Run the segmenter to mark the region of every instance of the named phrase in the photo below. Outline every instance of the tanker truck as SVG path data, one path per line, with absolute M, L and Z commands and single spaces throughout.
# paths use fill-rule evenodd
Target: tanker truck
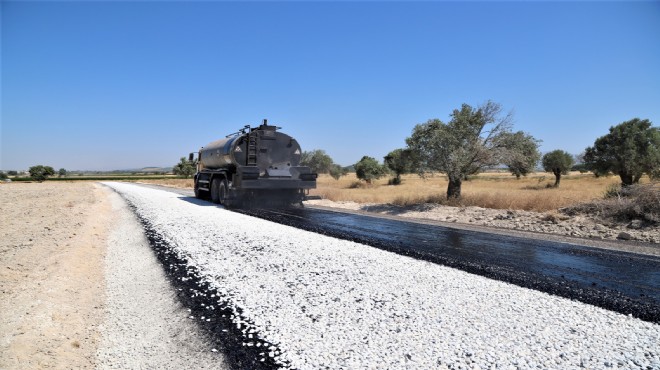
M 248 125 L 237 132 L 217 141 L 212 142 L 201 148 L 197 154 L 197 170 L 194 176 L 194 193 L 197 198 L 204 199 L 230 207 L 237 206 L 276 206 L 292 204 L 301 204 L 310 190 L 316 187 L 317 174 L 312 172 L 309 167 L 300 165 L 302 151 L 300 145 L 293 137 L 278 131 L 279 127 L 270 125 L 265 118 L 260 126 L 252 128 Z M 189 160 L 194 160 L 196 154 L 191 152 Z

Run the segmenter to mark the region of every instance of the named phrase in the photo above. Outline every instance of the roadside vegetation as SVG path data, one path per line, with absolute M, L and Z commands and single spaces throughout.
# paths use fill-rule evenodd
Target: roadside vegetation
M 489 101 L 476 107 L 465 104 L 451 113 L 448 123 L 433 118 L 413 128 L 410 137 L 405 138 L 406 147 L 392 150 L 383 159 L 383 163 L 367 155 L 353 165 L 344 167 L 336 163 L 323 149 L 302 152 L 301 165 L 308 166 L 319 175 L 316 188 L 309 193 L 333 201 L 350 201 L 360 203 L 387 203 L 400 206 L 408 206 L 429 203 L 463 207 L 474 206 L 485 208 L 544 212 L 562 209 L 570 213 L 597 214 L 607 218 L 625 220 L 634 219 L 647 224 L 658 224 L 660 189 L 657 181 L 660 177 L 660 128 L 654 127 L 649 120 L 635 118 L 611 127 L 608 133 L 599 138 L 580 155 L 574 156 L 561 149 L 556 149 L 542 156 L 538 149 L 541 141 L 522 131 L 513 131 L 513 114 L 504 112 L 499 104 Z M 85 175 L 60 169 L 59 177 L 48 180 L 109 180 L 138 181 L 182 188 L 193 188 L 194 162 L 183 157 L 172 169 L 173 175 L 150 173 L 102 173 Z M 35 166 L 30 169 L 31 177 L 19 177 L 14 170 L 0 176 L 15 175 L 14 181 L 28 180 L 41 181 L 56 174 L 50 166 Z M 636 187 L 637 183 L 648 186 Z
M 639 220 L 645 224 L 657 224 L 660 191 L 657 181 L 660 176 L 660 130 L 649 121 L 636 118 L 611 127 L 608 134 L 596 139 L 593 146 L 586 148 L 584 153 L 575 157 L 559 148 L 542 156 L 538 149 L 541 141 L 522 131 L 514 131 L 512 125 L 512 113 L 505 113 L 499 104 L 489 101 L 476 107 L 465 104 L 451 113 L 449 123 L 434 118 L 415 126 L 406 141 L 407 147 L 393 150 L 384 157 L 382 165 L 376 158 L 365 155 L 361 160 L 349 167 L 339 166 L 324 150 L 303 151 L 301 164 L 311 167 L 319 176 L 316 189 L 309 191 L 311 195 L 338 202 L 375 203 L 387 203 L 399 206 L 410 206 L 428 203 L 462 207 L 473 206 L 484 208 L 544 212 L 562 210 L 569 213 L 589 215 L 593 213 L 614 220 Z M 193 182 L 187 179 L 143 180 L 142 181 L 184 188 L 193 188 Z M 637 183 L 648 186 L 638 189 L 629 187 Z
M 45 181 L 49 182 L 54 181 L 62 181 L 66 182 L 75 181 L 124 181 L 159 180 L 175 179 L 179 177 L 174 175 L 148 174 L 78 174 L 74 175 L 68 174 L 65 176 L 51 177 L 47 177 Z M 27 176 L 16 175 L 15 177 L 8 176 L 7 178 L 13 182 L 40 182 L 34 178 Z
M 335 164 L 331 157 L 323 150 L 317 150 L 306 151 L 302 152 L 300 164 L 302 166 L 309 166 L 313 173 L 322 174 L 329 174 L 333 179 L 337 180 L 348 173 L 348 169 L 337 164 Z
M 445 174 L 448 180 L 446 195 L 448 199 L 462 197 L 462 185 L 465 180 L 486 170 L 497 166 L 515 163 L 514 159 L 525 156 L 524 148 L 531 146 L 533 151 L 537 152 L 538 140 L 523 132 L 512 132 L 513 112 L 504 113 L 500 104 L 488 100 L 485 104 L 475 107 L 465 104 L 450 114 L 451 120 L 446 123 L 436 118 L 415 126 L 410 137 L 406 138 L 406 142 L 415 159 L 414 169 L 421 177 L 429 173 L 438 172 Z
M 475 206 L 498 209 L 514 209 L 540 211 L 553 210 L 580 202 L 603 197 L 606 190 L 618 181 L 613 177 L 604 177 L 596 178 L 592 175 L 572 174 L 566 178 L 561 189 L 551 188 L 555 178 L 542 173 L 535 173 L 524 179 L 517 181 L 507 173 L 483 173 L 465 183 L 466 192 L 460 201 L 447 201 L 444 193 L 437 188 L 447 186 L 447 180 L 441 174 L 431 175 L 424 179 L 412 174 L 402 175 L 402 186 L 388 186 L 388 179 L 374 180 L 371 185 L 361 182 L 353 172 L 337 181 L 328 175 L 319 175 L 317 189 L 311 190 L 310 195 L 318 195 L 331 201 L 351 201 L 359 203 L 388 203 L 404 206 L 426 203 L 433 203 L 463 206 Z M 170 179 L 145 179 L 140 182 L 192 189 L 194 184 L 191 179 L 168 178 Z
M 29 172 L 30 176 L 34 181 L 41 182 L 45 181 L 49 177 L 55 174 L 55 172 L 53 168 L 49 166 L 40 165 L 36 165 L 29 168 L 28 172 Z
M 580 203 L 560 210 L 564 213 L 571 215 L 584 214 L 606 222 L 630 222 L 628 227 L 634 229 L 639 229 L 648 226 L 655 226 L 660 225 L 660 183 L 657 182 L 653 183 L 639 183 L 624 187 L 612 186 L 608 188 L 603 199 L 596 199 L 589 202 Z
M 195 174 L 196 170 L 196 166 L 197 162 L 191 160 L 184 157 L 180 157 L 180 162 L 176 164 L 173 168 L 173 173 L 178 176 L 185 178 L 190 178 Z
M 553 187 L 559 187 L 562 174 L 563 175 L 567 175 L 573 165 L 574 161 L 572 156 L 568 153 L 562 150 L 555 150 L 545 154 L 542 159 L 542 164 L 545 171 L 553 173 L 555 177 L 555 182 Z
M 506 172 L 486 172 L 470 178 L 463 183 L 463 193 L 460 199 L 447 199 L 443 190 L 448 184 L 447 178 L 441 174 L 429 174 L 425 179 L 413 174 L 401 175 L 402 182 L 399 186 L 388 186 L 388 179 L 374 180 L 371 185 L 360 182 L 354 174 L 350 174 L 337 181 L 325 176 L 319 176 L 316 188 L 309 193 L 337 202 L 348 201 L 360 203 L 388 203 L 401 206 L 408 206 L 426 203 L 431 203 L 454 206 L 475 206 L 484 208 L 526 210 L 541 212 L 550 211 L 603 197 L 608 188 L 616 186 L 618 179 L 613 176 L 596 178 L 593 174 L 581 174 L 575 171 L 563 177 L 562 187 L 558 188 L 553 187 L 555 179 L 553 175 L 541 172 L 536 172 L 518 180 Z M 649 182 L 646 177 L 642 182 Z
M 576 172 L 563 176 L 562 187 L 553 188 L 555 177 L 551 174 L 540 172 L 532 173 L 518 180 L 508 172 L 486 172 L 470 178 L 464 182 L 464 191 L 461 199 L 447 199 L 443 190 L 449 181 L 441 174 L 430 174 L 424 179 L 415 174 L 401 174 L 401 185 L 387 185 L 391 179 L 386 178 L 374 179 L 370 185 L 358 179 L 355 173 L 350 173 L 336 180 L 327 174 L 318 175 L 317 188 L 310 191 L 310 195 L 318 195 L 325 199 L 340 202 L 375 203 L 388 203 L 401 206 L 408 206 L 426 203 L 432 203 L 456 206 L 474 206 L 486 208 L 527 210 L 540 212 L 551 211 L 589 201 L 602 199 L 608 190 L 617 186 L 618 178 L 613 176 L 596 178 L 592 173 L 583 174 Z M 169 179 L 144 179 L 139 182 L 182 188 L 193 189 L 193 179 L 167 178 Z M 648 178 L 642 178 L 641 183 L 649 183 Z

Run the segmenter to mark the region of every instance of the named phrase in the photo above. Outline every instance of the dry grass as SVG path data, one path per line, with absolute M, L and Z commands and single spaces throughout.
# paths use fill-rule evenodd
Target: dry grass
M 363 184 L 356 186 L 357 179 L 353 173 L 337 181 L 326 175 L 321 175 L 318 180 L 318 187 L 310 193 L 335 201 L 354 201 L 360 203 L 389 203 L 403 206 L 424 203 L 435 203 L 459 206 L 477 206 L 487 208 L 528 210 L 542 212 L 556 209 L 602 197 L 608 186 L 619 183 L 618 177 L 596 178 L 592 175 L 575 173 L 563 177 L 560 188 L 548 188 L 547 184 L 554 184 L 554 176 L 550 174 L 538 173 L 519 180 L 507 173 L 484 173 L 462 184 L 462 199 L 458 201 L 446 201 L 447 180 L 444 176 L 438 175 L 424 179 L 416 175 L 404 175 L 402 185 L 395 186 L 387 185 L 388 178 L 380 179 L 370 186 Z
M 560 188 L 546 187 L 554 183 L 554 175 L 546 173 L 536 173 L 518 180 L 508 173 L 484 173 L 464 182 L 462 188 L 462 199 L 458 201 L 446 201 L 447 179 L 442 175 L 437 175 L 423 179 L 416 175 L 402 175 L 402 185 L 387 185 L 388 179 L 384 178 L 376 181 L 369 186 L 357 179 L 353 173 L 336 180 L 327 175 L 319 175 L 317 189 L 311 190 L 310 195 L 317 195 L 333 201 L 353 201 L 359 203 L 388 203 L 402 206 L 425 203 L 434 203 L 458 206 L 477 206 L 486 208 L 527 210 L 541 212 L 549 211 L 601 198 L 609 186 L 621 182 L 617 176 L 595 178 L 593 175 L 576 172 L 562 177 Z M 182 188 L 193 188 L 193 179 L 161 179 L 159 180 L 140 180 L 140 182 L 157 184 Z

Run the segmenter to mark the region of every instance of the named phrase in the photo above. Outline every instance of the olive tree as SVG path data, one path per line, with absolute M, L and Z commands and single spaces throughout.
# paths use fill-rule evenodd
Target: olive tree
M 552 172 L 555 176 L 555 182 L 554 187 L 559 187 L 562 173 L 567 175 L 573 164 L 573 156 L 566 152 L 562 150 L 555 150 L 545 154 L 542 159 L 542 163 L 543 167 L 546 172 Z
M 63 168 L 60 168 L 58 172 L 59 177 L 63 177 L 66 176 L 67 172 L 67 170 Z
M 521 131 L 513 133 L 504 133 L 501 139 L 505 142 L 503 146 L 507 152 L 503 157 L 503 162 L 512 174 L 518 179 L 522 176 L 526 176 L 535 170 L 537 165 L 541 158 L 541 154 L 538 149 L 540 141 L 528 134 Z
M 332 164 L 331 168 L 330 166 L 329 172 L 330 176 L 336 180 L 339 180 L 339 178 L 348 174 L 348 169 L 343 167 L 340 165 L 336 164 Z
M 185 178 L 189 178 L 195 174 L 196 168 L 196 161 L 190 161 L 185 157 L 181 157 L 180 162 L 176 164 L 173 168 L 174 174 Z
M 624 186 L 638 183 L 644 172 L 653 178 L 660 176 L 660 128 L 651 126 L 651 122 L 647 119 L 635 118 L 609 128 L 609 133 L 597 139 L 592 147 L 585 148 L 584 162 L 598 175 L 613 173 L 619 175 Z
M 391 183 L 397 185 L 401 183 L 401 175 L 407 173 L 411 172 L 413 165 L 412 154 L 409 149 L 396 149 L 388 153 L 384 158 L 384 163 L 396 176 Z
M 336 180 L 348 173 L 348 170 L 339 165 L 334 163 L 333 159 L 323 150 L 318 150 L 304 151 L 301 156 L 300 164 L 304 166 L 308 166 L 313 172 L 321 174 L 328 174 Z
M 445 123 L 438 119 L 431 119 L 425 123 L 416 125 L 413 130 L 411 137 L 406 139 L 406 143 L 415 156 L 417 163 L 417 170 L 421 176 L 428 172 L 436 171 L 446 174 L 449 181 L 447 189 L 447 198 L 457 198 L 461 196 L 461 184 L 468 176 L 476 174 L 486 168 L 502 163 L 510 154 L 515 152 L 515 148 L 509 147 L 511 143 L 508 136 L 511 132 L 512 113 L 502 114 L 502 109 L 499 104 L 489 101 L 475 108 L 463 103 L 460 109 L 453 110 L 450 122 Z
M 48 177 L 55 174 L 54 168 L 50 166 L 37 165 L 29 168 L 28 172 L 29 172 L 31 178 L 36 181 L 41 182 L 45 181 Z
M 309 167 L 313 172 L 320 173 L 329 173 L 333 163 L 332 159 L 324 150 L 316 149 L 308 152 L 304 151 L 300 157 L 300 165 Z
M 366 183 L 371 184 L 374 179 L 378 179 L 384 176 L 388 173 L 386 166 L 381 165 L 372 157 L 367 156 L 363 156 L 361 160 L 354 165 L 356 171 L 356 175 L 358 179 L 364 180 Z
M 304 151 L 301 156 L 300 164 L 303 166 L 308 166 L 313 172 L 321 174 L 329 173 L 332 167 L 333 163 L 332 159 L 324 150 L 320 150 L 316 149 L 311 151 Z

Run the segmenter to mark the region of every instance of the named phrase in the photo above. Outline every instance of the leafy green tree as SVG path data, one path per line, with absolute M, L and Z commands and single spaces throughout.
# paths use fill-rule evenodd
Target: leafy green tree
M 411 150 L 407 149 L 396 149 L 388 153 L 384 158 L 384 163 L 396 176 L 391 183 L 397 185 L 401 183 L 401 175 L 407 173 L 411 173 L 413 166 L 413 161 L 412 154 Z
M 451 115 L 451 120 L 446 124 L 438 119 L 432 119 L 423 124 L 416 125 L 411 136 L 405 140 L 415 157 L 417 170 L 422 177 L 426 172 L 438 171 L 447 175 L 449 181 L 447 191 L 447 198 L 461 197 L 461 184 L 468 176 L 476 174 L 487 168 L 503 162 L 506 157 L 514 151 L 506 147 L 508 141 L 506 135 L 511 132 L 512 113 L 502 115 L 502 110 L 499 104 L 489 101 L 475 109 L 467 104 L 463 104 L 460 109 L 454 110 Z
M 301 156 L 301 165 L 310 167 L 311 171 L 321 174 L 328 174 L 336 180 L 348 173 L 348 169 L 334 163 L 333 159 L 323 150 L 304 151 Z
M 58 172 L 59 176 L 59 177 L 63 177 L 67 175 L 67 170 L 63 168 L 60 168 Z
M 361 160 L 354 165 L 356 171 L 356 175 L 358 179 L 364 180 L 366 183 L 371 184 L 374 179 L 378 179 L 384 176 L 388 173 L 386 166 L 381 165 L 372 157 L 367 156 L 363 156 Z
M 314 172 L 321 174 L 325 174 L 329 173 L 333 168 L 333 159 L 323 150 L 316 150 L 308 151 L 304 151 L 301 156 L 301 160 L 300 164 L 303 166 L 308 166 Z
M 1 171 L 0 172 L 0 180 L 4 180 L 8 178 L 8 176 L 5 172 Z
M 660 173 L 660 127 L 651 127 L 651 122 L 647 119 L 635 118 L 609 128 L 609 133 L 597 139 L 592 147 L 587 148 L 584 155 L 585 163 L 591 167 L 597 175 L 612 173 L 619 175 L 624 186 L 638 183 L 641 176 L 645 173 L 655 179 Z
M 49 176 L 55 175 L 54 169 L 50 166 L 37 165 L 29 168 L 28 172 L 29 172 L 31 178 L 36 181 L 41 182 L 45 181 Z
M 177 175 L 186 178 L 191 177 L 195 173 L 196 169 L 196 161 L 190 161 L 185 157 L 181 157 L 180 162 L 176 164 L 173 168 L 173 172 Z
M 18 174 L 18 172 L 14 170 L 11 170 L 6 173 L 10 176 L 17 176 Z
M 513 133 L 506 133 L 502 134 L 502 143 L 506 153 L 503 157 L 503 162 L 512 174 L 519 180 L 521 176 L 525 176 L 534 171 L 541 158 L 541 154 L 538 149 L 540 141 L 528 134 L 521 131 Z
M 579 163 L 573 165 L 570 170 L 573 171 L 578 171 L 583 174 L 589 172 L 590 169 L 589 166 L 583 163 Z
M 348 169 L 337 164 L 333 164 L 330 169 L 329 173 L 335 180 L 339 180 L 339 178 L 348 174 Z
M 555 150 L 545 154 L 542 159 L 542 163 L 543 167 L 546 172 L 552 172 L 555 176 L 556 181 L 555 182 L 554 187 L 559 187 L 562 174 L 567 175 L 573 164 L 573 156 L 566 152 L 562 150 Z

